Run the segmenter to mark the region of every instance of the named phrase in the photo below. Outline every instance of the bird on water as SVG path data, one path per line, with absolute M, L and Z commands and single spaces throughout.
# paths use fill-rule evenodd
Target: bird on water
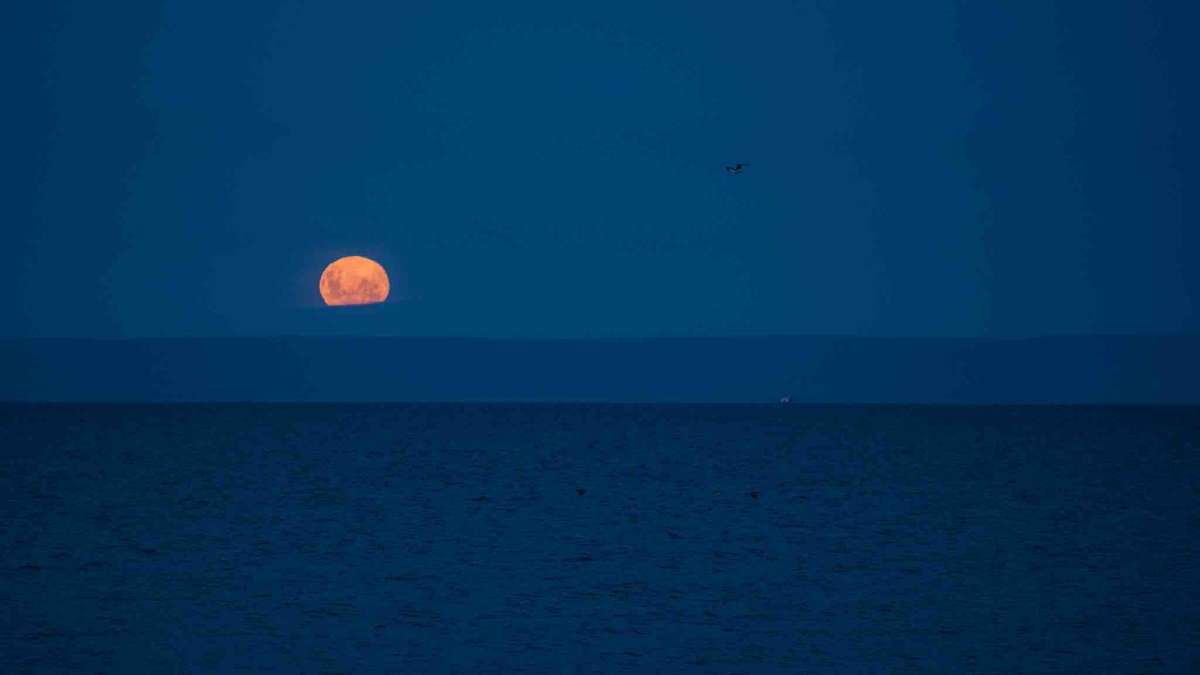
M 731 166 L 727 165 L 724 167 L 726 171 L 732 175 L 737 175 L 742 173 L 745 167 L 749 167 L 749 164 L 741 163 L 740 162 Z

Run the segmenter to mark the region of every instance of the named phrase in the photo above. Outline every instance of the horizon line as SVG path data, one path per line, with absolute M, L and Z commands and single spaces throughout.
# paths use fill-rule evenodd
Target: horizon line
M 701 335 L 591 336 L 517 336 L 445 335 L 317 333 L 293 333 L 225 335 L 101 336 L 16 336 L 0 337 L 0 343 L 27 342 L 125 342 L 148 341 L 211 341 L 305 339 L 420 340 L 468 341 L 483 342 L 623 342 L 788 339 L 833 339 L 883 341 L 907 341 L 914 340 L 1011 342 L 1056 339 L 1108 338 L 1200 338 L 1200 331 L 1170 333 L 1166 332 L 1142 333 L 1053 333 L 1010 335 L 873 335 L 842 333 L 744 333 Z

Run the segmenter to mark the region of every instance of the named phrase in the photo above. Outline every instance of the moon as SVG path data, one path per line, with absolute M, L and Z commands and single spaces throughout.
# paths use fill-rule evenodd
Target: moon
M 324 269 L 319 282 L 319 290 L 326 306 L 339 306 L 372 304 L 384 302 L 389 295 L 390 285 L 386 271 L 378 262 L 362 256 L 346 256 L 333 261 Z

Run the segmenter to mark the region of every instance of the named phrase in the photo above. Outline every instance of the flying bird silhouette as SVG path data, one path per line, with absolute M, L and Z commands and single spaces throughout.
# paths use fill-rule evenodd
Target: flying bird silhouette
M 732 175 L 737 175 L 741 173 L 745 167 L 749 166 L 749 164 L 741 163 L 740 162 L 731 166 L 727 165 L 724 167 L 726 171 Z

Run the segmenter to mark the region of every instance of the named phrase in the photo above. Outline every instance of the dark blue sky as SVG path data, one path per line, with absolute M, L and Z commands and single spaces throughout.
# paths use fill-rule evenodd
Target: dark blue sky
M 1200 11 L 1182 2 L 621 2 L 129 2 L 39 2 L 5 10 L 1 265 L 11 276 L 0 336 L 179 336 L 351 332 L 528 337 L 828 333 L 875 335 L 1030 335 L 1060 333 L 1164 333 L 1200 331 L 1200 248 L 1195 201 L 1200 143 L 1190 122 L 1200 118 L 1194 75 L 1185 64 L 1200 60 L 1193 33 Z M 387 267 L 397 288 L 385 306 L 336 312 L 319 307 L 316 279 L 327 261 L 348 253 L 373 256 Z M 751 162 L 743 176 L 725 175 L 723 163 Z

